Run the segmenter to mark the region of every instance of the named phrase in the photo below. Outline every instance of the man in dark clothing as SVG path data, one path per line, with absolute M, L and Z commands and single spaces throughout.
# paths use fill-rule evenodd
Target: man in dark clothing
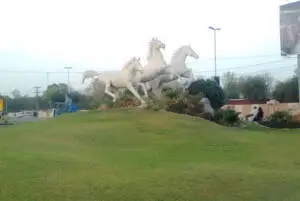
M 258 109 L 258 113 L 257 114 L 253 120 L 254 121 L 262 121 L 263 119 L 264 113 L 262 108 L 260 106 Z

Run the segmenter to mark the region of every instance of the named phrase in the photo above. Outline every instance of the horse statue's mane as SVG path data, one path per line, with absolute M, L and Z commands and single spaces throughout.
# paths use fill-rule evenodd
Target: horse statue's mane
M 135 57 L 133 57 L 125 63 L 122 68 L 122 70 L 128 70 L 129 67 L 133 61 L 137 60 L 137 58 Z

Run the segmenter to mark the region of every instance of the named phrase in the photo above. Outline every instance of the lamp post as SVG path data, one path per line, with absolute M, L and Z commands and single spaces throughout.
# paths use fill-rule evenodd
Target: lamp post
M 216 78 L 217 76 L 217 67 L 216 52 L 216 32 L 221 30 L 221 28 L 218 28 L 210 26 L 208 27 L 209 29 L 214 31 L 214 63 L 215 71 L 214 69 L 215 77 Z
M 69 77 L 70 73 L 70 70 L 73 68 L 71 67 L 66 66 L 63 68 L 67 70 L 67 80 L 68 90 L 68 94 L 70 94 L 70 75 Z

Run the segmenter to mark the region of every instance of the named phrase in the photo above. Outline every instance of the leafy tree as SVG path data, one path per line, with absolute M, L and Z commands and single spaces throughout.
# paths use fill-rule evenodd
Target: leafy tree
M 236 99 L 240 97 L 239 79 L 233 72 L 228 72 L 224 74 L 223 77 L 222 81 L 223 87 L 224 92 L 227 98 L 232 99 Z
M 49 103 L 58 102 L 64 102 L 65 100 L 65 96 L 68 92 L 68 87 L 67 85 L 63 83 L 58 83 L 60 84 L 55 84 L 49 85 L 43 94 L 43 98 Z
M 281 102 L 298 102 L 298 95 L 299 97 L 298 90 L 298 78 L 295 76 L 282 82 L 278 82 L 275 87 L 275 89 L 273 92 L 273 98 Z
M 46 109 L 48 108 L 48 104 L 40 97 L 36 98 L 37 97 L 20 96 L 22 97 L 16 98 L 7 97 L 7 106 L 8 112 L 18 112 L 22 110 L 35 110 L 37 101 L 38 101 L 40 110 L 41 109 Z
M 211 105 L 214 109 L 218 109 L 222 107 L 225 103 L 225 95 L 223 90 L 214 80 L 208 79 L 199 79 L 190 84 L 188 90 L 191 95 L 195 95 L 200 93 L 210 100 Z
M 84 95 L 80 93 L 77 91 L 72 91 L 70 95 L 71 100 L 72 98 L 73 103 L 77 104 L 80 100 L 80 99 L 84 98 Z
M 253 76 L 246 76 L 240 77 L 239 82 L 241 94 L 246 98 L 253 101 L 260 101 L 264 100 L 269 97 L 270 91 L 270 82 L 268 77 L 264 75 L 257 75 Z
M 15 89 L 11 92 L 11 93 L 14 99 L 19 98 L 21 98 L 21 92 L 19 90 Z
M 74 103 L 77 104 L 78 108 L 83 109 L 90 109 L 91 107 L 92 101 L 92 97 L 79 93 L 78 96 L 78 102 L 76 97 L 75 100 L 73 98 Z

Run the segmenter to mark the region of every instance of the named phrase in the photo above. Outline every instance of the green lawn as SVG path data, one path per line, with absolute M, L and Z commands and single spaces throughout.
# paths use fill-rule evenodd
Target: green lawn
M 75 114 L 62 116 L 56 119 L 33 123 L 28 123 L 4 128 L 0 127 L 0 201 L 142 201 L 146 200 L 165 201 L 251 201 L 300 201 L 300 131 L 275 131 L 270 129 L 252 130 L 245 130 L 234 128 L 226 128 L 195 118 L 164 112 L 122 111 L 110 111 L 101 113 L 97 112 Z

